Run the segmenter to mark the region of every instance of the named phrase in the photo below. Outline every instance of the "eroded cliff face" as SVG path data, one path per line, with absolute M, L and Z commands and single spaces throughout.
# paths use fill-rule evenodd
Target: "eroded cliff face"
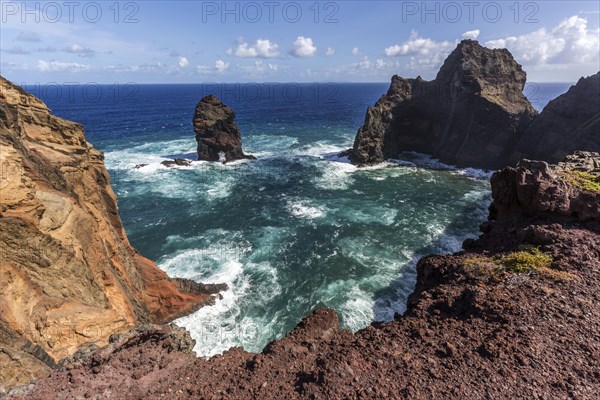
M 582 78 L 564 94 L 549 102 L 540 114 L 529 126 L 522 136 L 510 161 L 515 163 L 522 158 L 527 158 L 555 163 L 560 161 L 567 155 L 577 150 L 584 151 L 600 152 L 600 72 L 586 78 Z
M 507 49 L 488 49 L 471 40 L 464 40 L 446 59 L 435 80 L 409 79 L 394 76 L 389 90 L 367 113 L 364 124 L 358 131 L 350 158 L 353 163 L 360 165 L 376 164 L 398 156 L 401 151 L 414 151 L 430 154 L 446 163 L 461 166 L 471 166 L 492 169 L 504 167 L 510 154 L 521 134 L 537 114 L 523 93 L 526 75 Z
M 483 236 L 465 243 L 465 251 L 456 254 L 424 257 L 417 264 L 417 283 L 405 314 L 390 322 L 376 323 L 354 334 L 340 329 L 338 318 L 334 310 L 319 309 L 305 319 L 287 336 L 270 344 L 258 355 L 236 348 L 208 360 L 195 358 L 189 351 L 188 339 L 179 332 L 165 328 L 134 332 L 85 357 L 70 362 L 21 396 L 30 399 L 91 397 L 116 399 L 145 398 L 194 399 L 201 398 L 262 399 L 340 399 L 344 398 L 391 399 L 574 398 L 597 399 L 600 376 L 597 366 L 600 353 L 600 189 L 600 158 L 598 154 L 578 153 L 559 166 L 529 161 L 496 173 L 492 179 L 493 200 L 488 222 L 482 226 Z
M 172 280 L 151 261 L 140 255 L 130 246 L 119 216 L 116 201 L 103 160 L 103 155 L 87 142 L 81 125 L 54 116 L 42 102 L 0 76 L 0 202 L 0 332 L 4 332 L 0 337 L 0 383 L 8 386 L 21 383 L 48 371 L 48 365 L 75 352 L 84 343 L 107 344 L 110 334 L 126 331 L 140 322 L 163 323 L 210 303 L 213 294 L 223 287 L 188 285 L 179 280 Z

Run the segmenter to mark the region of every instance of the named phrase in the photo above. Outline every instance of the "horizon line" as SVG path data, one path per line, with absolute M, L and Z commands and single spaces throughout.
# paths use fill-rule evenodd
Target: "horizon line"
M 140 83 L 132 81 L 112 82 L 98 82 L 94 81 L 86 82 L 61 82 L 52 81 L 48 82 L 36 82 L 32 83 L 22 82 L 17 84 L 22 86 L 43 85 L 56 85 L 63 86 L 85 84 L 105 85 L 126 84 L 133 84 L 142 86 L 157 85 L 202 85 L 247 84 L 292 84 L 299 85 L 322 84 L 389 84 L 389 81 L 366 81 L 362 82 L 342 81 L 322 81 L 300 82 L 295 82 L 291 81 L 287 82 L 269 81 L 259 82 L 255 81 L 241 82 L 150 82 Z M 548 83 L 559 84 L 572 84 L 572 81 L 530 81 L 525 84 L 531 83 L 542 84 Z M 16 82 L 10 81 L 16 84 Z

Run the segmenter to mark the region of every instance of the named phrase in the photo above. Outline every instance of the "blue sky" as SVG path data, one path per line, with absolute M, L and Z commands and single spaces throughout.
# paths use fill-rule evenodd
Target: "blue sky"
M 599 6 L 597 1 L 540 1 L 536 2 L 492 1 L 423 2 L 419 1 L 312 1 L 280 2 L 274 1 L 234 2 L 174 1 L 18 2 L 1 0 L 1 75 L 18 83 L 77 82 L 193 83 L 210 82 L 324 82 L 387 82 L 393 74 L 431 79 L 447 55 L 462 38 L 475 38 L 487 47 L 507 47 L 525 68 L 530 82 L 573 82 L 582 76 L 599 71 Z

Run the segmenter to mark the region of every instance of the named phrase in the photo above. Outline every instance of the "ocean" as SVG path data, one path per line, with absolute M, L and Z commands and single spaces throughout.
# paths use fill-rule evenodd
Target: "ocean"
M 175 321 L 191 331 L 199 356 L 212 356 L 238 345 L 249 351 L 259 351 L 269 342 L 283 336 L 316 307 L 330 307 L 337 310 L 344 328 L 356 331 L 375 321 L 389 320 L 404 311 L 407 298 L 414 288 L 416 260 L 426 254 L 456 252 L 465 238 L 476 237 L 490 201 L 489 172 L 470 169 L 456 169 L 414 153 L 373 168 L 357 169 L 335 154 L 350 147 L 366 112 L 388 88 L 388 83 L 364 84 L 94 85 L 32 85 L 25 88 L 46 102 L 56 115 L 84 124 L 88 140 L 103 153 L 118 200 L 121 217 L 132 245 L 171 275 L 209 283 L 227 283 L 229 288 L 214 305 Z M 169 157 L 196 159 L 192 117 L 196 103 L 206 94 L 215 94 L 235 110 L 245 152 L 259 157 L 257 161 L 239 161 L 227 165 L 195 161 L 190 167 L 166 168 L 159 164 Z M 570 86 L 569 84 L 529 84 L 525 91 L 538 110 Z

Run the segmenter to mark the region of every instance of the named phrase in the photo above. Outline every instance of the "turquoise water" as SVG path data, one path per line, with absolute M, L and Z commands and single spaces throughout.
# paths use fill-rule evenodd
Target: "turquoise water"
M 287 88 L 302 92 L 296 97 L 278 94 L 252 98 L 235 86 L 218 95 L 236 110 L 246 152 L 258 156 L 258 161 L 241 161 L 226 165 L 194 161 L 193 166 L 169 169 L 159 164 L 167 157 L 193 157 L 196 146 L 191 121 L 194 105 L 208 89 L 200 85 L 141 85 L 129 99 L 66 102 L 45 99 L 58 115 L 84 123 L 90 140 L 104 152 L 123 220 L 132 245 L 171 275 L 212 283 L 228 283 L 229 289 L 216 304 L 176 321 L 190 330 L 197 343 L 196 352 L 206 357 L 236 346 L 258 352 L 270 341 L 283 336 L 316 306 L 336 308 L 344 327 L 356 331 L 376 320 L 388 320 L 405 309 L 406 298 L 414 288 L 416 259 L 426 254 L 457 251 L 465 237 L 476 237 L 479 224 L 486 219 L 490 197 L 488 175 L 479 170 L 456 170 L 415 154 L 406 154 L 403 161 L 390 162 L 374 168 L 358 169 L 334 154 L 351 146 L 367 107 L 386 91 L 388 84 L 355 84 L 316 88 L 304 84 Z M 136 164 L 149 164 L 136 170 Z

